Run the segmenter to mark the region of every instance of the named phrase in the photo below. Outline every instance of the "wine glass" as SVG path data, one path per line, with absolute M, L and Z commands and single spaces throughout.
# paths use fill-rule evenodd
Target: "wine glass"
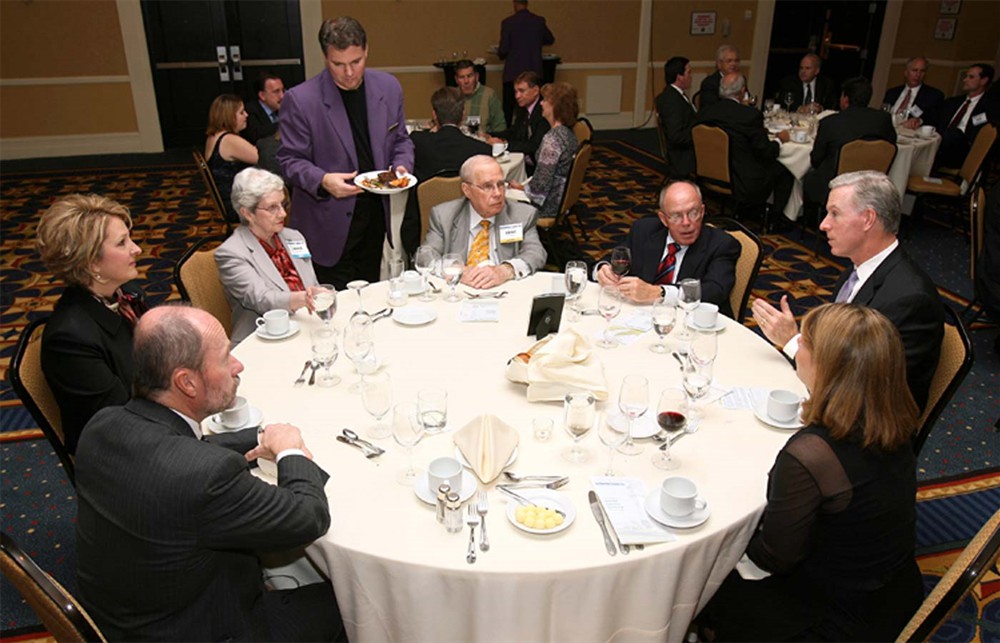
M 400 485 L 412 486 L 421 471 L 413 467 L 412 456 L 412 449 L 421 439 L 423 435 L 422 426 L 417 417 L 417 407 L 415 403 L 409 402 L 397 403 L 393 409 L 392 434 L 395 441 L 407 451 L 407 468 L 398 474 L 396 480 Z
M 613 468 L 613 462 L 615 453 L 621 446 L 627 437 L 626 433 L 621 432 L 614 427 L 606 421 L 599 423 L 598 435 L 601 442 L 608 447 L 609 454 L 607 467 L 603 474 L 606 476 L 615 476 L 616 474 Z
M 311 330 L 310 337 L 314 363 L 323 367 L 324 371 L 316 380 L 317 385 L 324 387 L 332 387 L 340 383 L 341 377 L 331 374 L 330 369 L 337 358 L 339 353 L 336 331 L 330 328 L 324 327 Z
M 374 324 L 370 316 L 363 311 L 359 311 L 350 318 L 344 330 L 344 353 L 352 362 L 361 377 L 376 370 L 377 364 L 374 354 L 374 337 L 373 328 Z M 362 389 L 361 378 L 348 389 L 352 393 L 360 393 Z
M 675 388 L 668 388 L 662 392 L 657 405 L 657 422 L 662 431 L 666 433 L 666 440 L 654 454 L 652 464 L 662 470 L 672 470 L 679 467 L 679 461 L 670 454 L 670 441 L 674 434 L 686 428 L 687 420 L 684 410 L 686 397 L 685 391 Z
M 390 409 L 392 400 L 390 376 L 386 371 L 371 374 L 363 377 L 363 383 L 361 392 L 363 404 L 366 410 L 375 420 L 375 425 L 367 430 L 367 436 L 373 439 L 383 439 L 388 437 L 392 434 L 392 430 L 389 426 L 382 424 L 382 420 Z
M 765 114 L 771 114 L 774 108 L 775 102 L 773 98 L 767 98 L 764 102 L 764 108 Z
M 631 267 L 631 253 L 629 248 L 624 246 L 618 246 L 613 249 L 611 259 L 611 267 L 613 272 L 620 277 L 627 275 Z
M 791 112 L 791 106 L 794 102 L 795 98 L 793 92 L 785 92 L 783 97 L 783 101 L 786 107 L 786 111 Z
M 676 308 L 661 298 L 656 301 L 653 306 L 652 313 L 653 328 L 658 337 L 657 341 L 649 347 L 649 350 L 656 353 L 667 353 L 669 349 L 664 340 L 667 335 L 673 330 L 676 319 Z
M 597 344 L 601 348 L 614 348 L 618 345 L 616 341 L 609 337 L 609 333 L 611 322 L 620 312 L 622 304 L 619 291 L 616 286 L 602 286 L 598 299 L 598 310 L 602 316 L 606 321 L 606 326 L 601 339 Z
M 435 264 L 438 259 L 438 253 L 432 246 L 420 246 L 416 251 L 414 260 L 416 269 L 422 277 L 423 283 L 423 292 L 418 300 L 425 302 L 433 301 L 429 280 L 429 276 L 434 269 Z
M 348 288 L 355 291 L 358 296 L 358 309 L 354 314 L 356 315 L 364 313 L 362 297 L 362 290 L 369 285 L 369 282 L 364 280 L 352 280 L 346 284 Z
M 565 268 L 565 283 L 567 299 L 570 301 L 570 309 L 574 322 L 579 316 L 579 300 L 586 286 L 587 280 L 587 270 L 586 263 L 582 261 L 574 260 L 567 262 Z
M 319 284 L 313 298 L 314 311 L 319 318 L 323 321 L 325 327 L 329 328 L 333 317 L 335 316 L 337 308 L 337 303 L 336 290 L 334 286 L 329 284 Z
M 716 358 L 718 350 L 718 343 L 717 334 L 713 331 L 697 330 L 692 338 L 689 353 L 689 358 L 699 365 L 711 364 Z
M 564 459 L 576 463 L 586 462 L 589 458 L 589 453 L 579 447 L 579 442 L 593 427 L 596 417 L 596 398 L 590 393 L 583 390 L 567 393 L 564 399 L 564 427 L 573 440 L 573 444 L 571 448 L 563 452 Z
M 700 305 L 701 299 L 701 285 L 699 279 L 689 278 L 681 280 L 678 285 L 678 299 L 680 306 L 685 312 L 684 321 L 681 327 L 681 331 L 677 338 L 684 342 L 688 342 L 691 338 L 691 334 L 687 328 L 689 317 L 692 311 Z
M 696 432 L 702 415 L 697 403 L 709 393 L 712 382 L 713 362 L 700 364 L 689 356 L 688 363 L 684 370 L 683 385 L 689 399 L 686 431 L 690 433 Z
M 463 298 L 456 291 L 456 286 L 460 282 L 464 268 L 464 257 L 457 253 L 448 253 L 443 256 L 442 263 L 442 272 L 445 280 L 450 289 L 444 300 L 450 302 L 457 302 Z
M 627 440 L 619 447 L 619 451 L 625 455 L 632 456 L 640 454 L 643 450 L 643 446 L 635 443 L 633 437 L 635 420 L 646 413 L 648 406 L 648 382 L 646 378 L 638 375 L 627 375 L 623 379 L 620 389 L 618 405 L 621 412 L 628 420 Z

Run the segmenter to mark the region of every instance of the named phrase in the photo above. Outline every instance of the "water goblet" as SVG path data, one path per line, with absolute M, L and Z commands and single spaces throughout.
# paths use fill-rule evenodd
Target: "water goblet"
M 667 440 L 655 452 L 651 463 L 656 467 L 663 470 L 673 470 L 680 466 L 678 460 L 671 455 L 670 448 L 670 441 L 673 435 L 685 429 L 688 422 L 684 411 L 686 398 L 685 391 L 675 388 L 668 388 L 662 392 L 657 405 L 657 422 L 661 430 L 666 433 Z
M 601 339 L 597 344 L 600 348 L 614 348 L 618 345 L 616 341 L 609 337 L 609 333 L 612 320 L 620 313 L 622 304 L 619 289 L 615 286 L 602 286 L 598 299 L 598 309 L 601 315 L 606 321 L 606 327 Z
M 586 286 L 587 280 L 587 269 L 585 261 L 572 260 L 567 262 L 565 268 L 565 281 L 566 297 L 570 304 L 570 321 L 575 321 L 579 319 L 579 300 Z
M 717 334 L 713 331 L 697 330 L 692 338 L 688 355 L 690 359 L 699 365 L 703 365 L 713 363 L 718 353 L 718 343 Z
M 389 437 L 392 433 L 392 428 L 382 423 L 382 419 L 390 411 L 392 398 L 390 377 L 387 372 L 383 371 L 370 374 L 363 377 L 362 399 L 365 409 L 375 420 L 375 425 L 366 431 L 369 438 L 376 439 L 383 439 Z
M 680 306 L 685 312 L 684 318 L 678 338 L 684 343 L 689 342 L 692 336 L 687 328 L 689 317 L 692 312 L 701 302 L 701 285 L 699 279 L 687 278 L 680 281 L 678 285 L 678 301 Z
M 364 280 L 353 280 L 346 284 L 348 288 L 357 292 L 358 298 L 358 308 L 355 315 L 364 313 L 362 297 L 362 290 L 369 285 L 369 282 Z
M 676 307 L 659 298 L 653 305 L 652 314 L 653 327 L 658 337 L 657 341 L 649 347 L 649 350 L 656 353 L 667 353 L 669 349 L 664 340 L 666 336 L 670 334 L 674 327 L 676 319 Z
M 433 271 L 436 264 L 439 258 L 437 251 L 431 246 L 419 246 L 414 256 L 415 268 L 422 277 L 423 283 L 423 292 L 418 300 L 425 302 L 433 301 L 429 280 L 429 276 Z
M 615 452 L 619 449 L 628 436 L 614 427 L 606 420 L 599 424 L 598 435 L 601 442 L 608 447 L 609 454 L 607 467 L 603 474 L 606 476 L 613 476 L 617 475 L 613 468 L 613 463 Z
M 564 428 L 573 440 L 572 447 L 562 452 L 563 458 L 573 463 L 581 463 L 589 460 L 589 453 L 579 447 L 579 443 L 592 428 L 596 418 L 596 398 L 590 393 L 585 391 L 569 392 L 564 399 Z
M 632 456 L 640 454 L 643 450 L 642 445 L 636 443 L 633 438 L 635 420 L 646 413 L 648 406 L 648 382 L 646 378 L 638 375 L 628 375 L 623 378 L 619 393 L 618 407 L 621 412 L 628 420 L 627 437 L 624 443 L 619 447 L 619 451 L 625 455 Z
M 765 114 L 771 114 L 774 108 L 775 102 L 773 98 L 767 98 L 764 102 L 764 108 Z
M 688 363 L 684 371 L 683 380 L 683 386 L 689 399 L 687 418 L 688 422 L 685 429 L 689 434 L 697 431 L 699 423 L 703 416 L 697 402 L 706 396 L 711 388 L 712 381 L 713 363 L 699 364 L 689 356 Z
M 374 372 L 378 366 L 374 356 L 374 335 L 373 330 L 374 324 L 370 316 L 366 313 L 359 311 L 350 318 L 344 330 L 344 353 L 353 363 L 361 378 L 367 373 Z M 362 388 L 361 379 L 349 388 L 350 393 L 360 393 Z
M 323 367 L 324 371 L 316 380 L 317 385 L 324 387 L 332 387 L 340 383 L 341 377 L 331 374 L 330 369 L 337 358 L 339 353 L 336 331 L 330 328 L 322 327 L 311 331 L 310 336 L 314 364 Z
M 786 92 L 783 97 L 783 101 L 786 107 L 786 111 L 791 112 L 791 106 L 794 102 L 795 98 L 793 92 Z
M 611 269 L 616 276 L 623 277 L 629 273 L 631 266 L 631 253 L 629 248 L 625 246 L 618 246 L 613 249 L 611 259 Z
M 314 313 L 322 320 L 325 326 L 329 328 L 333 317 L 335 316 L 337 308 L 337 295 L 335 287 L 329 284 L 319 284 L 313 298 Z
M 393 412 L 392 434 L 395 441 L 407 451 L 407 467 L 397 475 L 396 481 L 401 485 L 412 486 L 421 472 L 413 466 L 412 455 L 412 449 L 421 439 L 423 435 L 423 430 L 417 416 L 417 407 L 415 403 L 410 402 L 396 403 Z
M 456 287 L 461 279 L 464 268 L 465 261 L 463 256 L 457 253 L 448 253 L 443 256 L 442 261 L 442 272 L 445 280 L 450 289 L 444 300 L 450 302 L 462 301 L 462 297 L 456 292 Z

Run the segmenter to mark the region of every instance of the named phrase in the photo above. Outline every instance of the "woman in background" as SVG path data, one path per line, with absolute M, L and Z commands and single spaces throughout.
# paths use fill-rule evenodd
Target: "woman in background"
M 248 116 L 242 99 L 232 94 L 223 94 L 214 99 L 210 107 L 204 155 L 226 207 L 226 218 L 231 224 L 240 221 L 237 213 L 229 204 L 233 180 L 237 173 L 249 166 L 255 165 L 258 161 L 258 149 L 237 134 L 246 128 Z

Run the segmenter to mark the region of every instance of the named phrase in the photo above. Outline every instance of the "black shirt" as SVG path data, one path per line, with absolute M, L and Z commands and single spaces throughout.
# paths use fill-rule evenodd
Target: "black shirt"
M 358 172 L 363 173 L 378 169 L 383 171 L 387 168 L 376 168 L 370 141 L 368 125 L 366 99 L 363 80 L 361 84 L 356 90 L 346 90 L 338 87 L 345 106 L 358 159 Z

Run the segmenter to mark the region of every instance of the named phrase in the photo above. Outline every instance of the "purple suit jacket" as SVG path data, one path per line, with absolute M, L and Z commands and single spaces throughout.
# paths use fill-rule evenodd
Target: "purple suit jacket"
M 323 176 L 330 172 L 352 172 L 358 169 L 357 153 L 343 100 L 328 70 L 324 71 L 286 92 L 282 106 L 280 123 L 281 143 L 277 158 L 285 178 L 293 187 L 292 204 L 296 229 L 306 237 L 315 262 L 324 266 L 333 266 L 340 260 L 346 241 L 356 197 L 335 198 L 321 187 Z M 412 171 L 414 164 L 414 148 L 406 130 L 401 87 L 396 78 L 384 72 L 366 69 L 364 79 L 369 134 L 375 167 L 380 169 L 402 165 Z M 388 197 L 382 197 L 387 230 L 391 229 Z
M 542 76 L 543 70 L 541 52 L 543 46 L 554 44 L 555 38 L 547 26 L 544 18 L 524 9 L 516 12 L 502 21 L 498 54 L 505 62 L 503 82 L 513 82 L 519 74 L 525 71 L 534 71 Z

